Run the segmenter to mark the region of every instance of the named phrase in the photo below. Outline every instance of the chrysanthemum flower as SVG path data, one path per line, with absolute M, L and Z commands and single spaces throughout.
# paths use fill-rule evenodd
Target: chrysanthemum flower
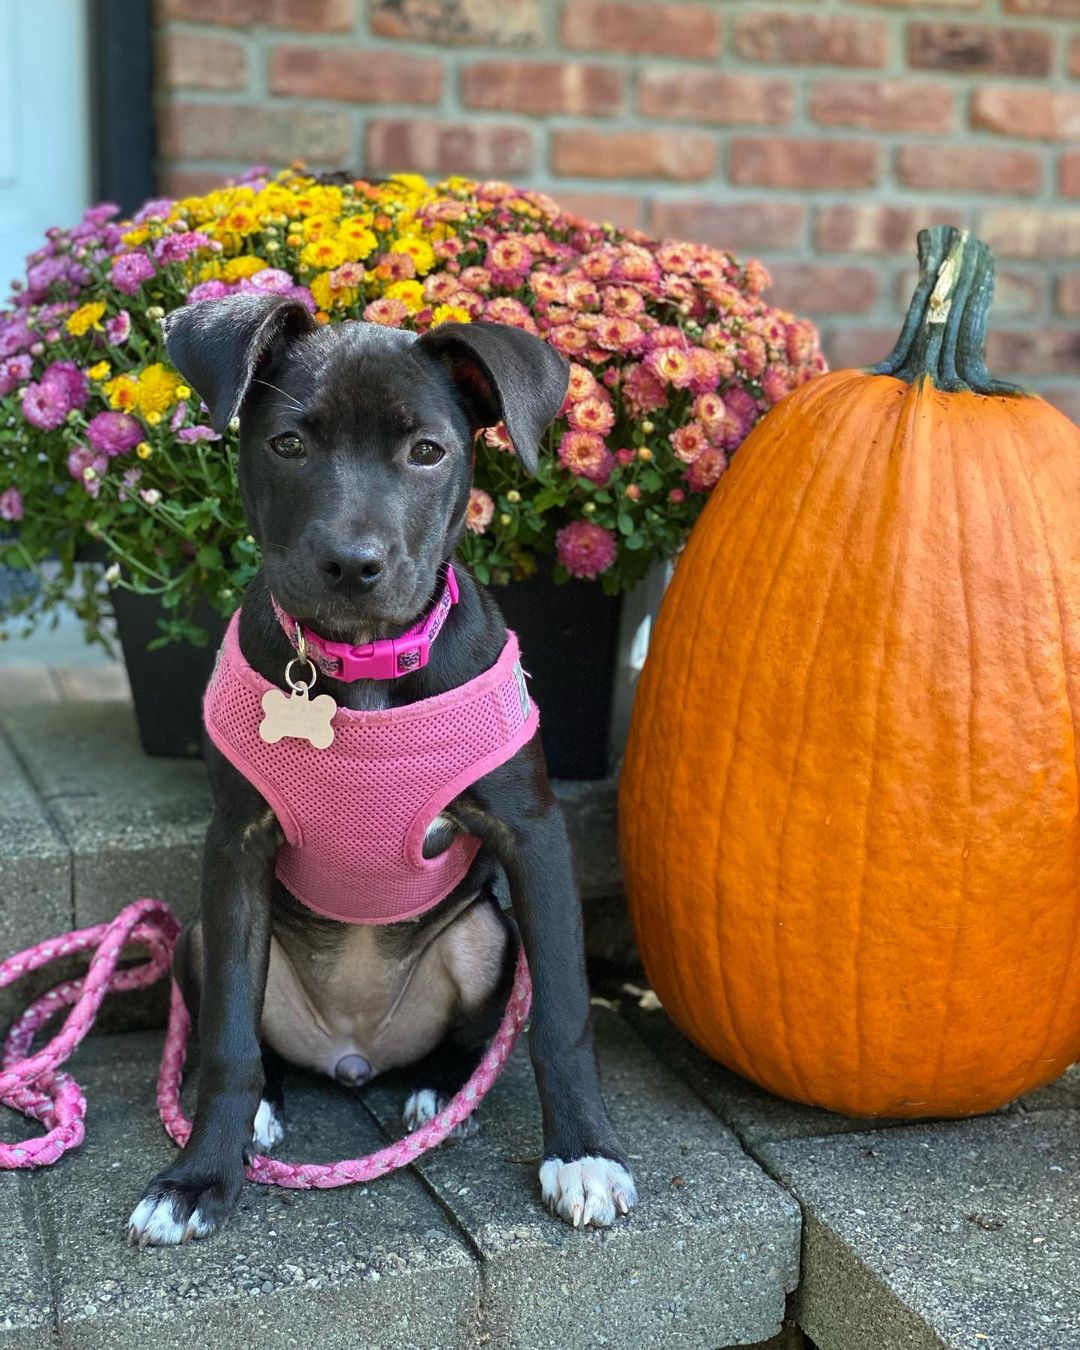
M 142 284 L 157 273 L 150 259 L 143 252 L 133 252 L 119 255 L 112 261 L 111 272 L 112 284 L 123 293 L 135 295 Z
M 686 481 L 693 492 L 702 493 L 710 491 L 715 485 L 726 468 L 727 460 L 723 451 L 713 446 L 707 446 L 686 469 Z
M 612 429 L 615 419 L 614 411 L 608 398 L 598 390 L 595 394 L 572 404 L 567 415 L 571 427 L 596 433 L 602 436 L 606 435 Z
M 470 489 L 469 499 L 466 516 L 466 527 L 471 533 L 480 534 L 485 532 L 494 515 L 495 505 L 493 500 L 489 494 L 483 490 L 475 487 Z
M 448 322 L 469 322 L 472 318 L 468 310 L 463 307 L 447 304 L 441 304 L 434 309 L 429 327 L 436 327 Z
M 108 411 L 96 414 L 87 425 L 86 436 L 94 450 L 111 457 L 121 454 L 134 447 L 142 438 L 142 429 L 135 418 L 119 412 Z
M 16 522 L 22 519 L 24 514 L 24 506 L 22 496 L 18 489 L 12 486 L 0 493 L 0 520 L 11 522 Z
M 72 313 L 67 320 L 65 326 L 68 332 L 74 336 L 82 336 L 91 329 L 102 331 L 100 321 L 107 307 L 104 301 L 84 304 Z
M 614 536 L 607 530 L 592 522 L 580 520 L 563 527 L 556 535 L 556 552 L 558 559 L 572 576 L 587 579 L 594 579 L 614 563 L 617 552 Z
M 709 445 L 709 436 L 704 426 L 697 421 L 690 421 L 679 427 L 668 436 L 676 457 L 687 463 L 694 463 Z
M 363 316 L 365 320 L 391 327 L 399 327 L 409 315 L 409 311 L 404 303 L 399 299 L 383 296 L 367 304 L 364 309 Z

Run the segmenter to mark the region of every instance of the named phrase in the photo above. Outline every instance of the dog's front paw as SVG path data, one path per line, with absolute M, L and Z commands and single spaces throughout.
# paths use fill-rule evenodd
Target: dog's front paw
M 450 1099 L 437 1093 L 433 1088 L 414 1089 L 406 1100 L 403 1112 L 403 1123 L 410 1133 L 418 1129 L 444 1110 L 449 1103 Z M 452 1139 L 464 1139 L 478 1132 L 480 1127 L 475 1109 L 466 1119 L 455 1126 L 448 1137 Z
M 222 1227 L 237 1205 L 243 1176 L 240 1171 L 235 1178 L 220 1178 L 212 1182 L 190 1183 L 163 1175 L 151 1182 L 143 1198 L 132 1213 L 128 1224 L 128 1242 L 143 1248 L 149 1245 L 174 1245 L 209 1236 Z
M 543 1200 L 554 1213 L 573 1226 L 593 1225 L 604 1227 L 610 1226 L 618 1215 L 624 1215 L 636 1204 L 637 1196 L 634 1180 L 627 1168 L 612 1159 L 598 1156 L 587 1156 L 568 1162 L 556 1157 L 545 1159 L 539 1173 Z

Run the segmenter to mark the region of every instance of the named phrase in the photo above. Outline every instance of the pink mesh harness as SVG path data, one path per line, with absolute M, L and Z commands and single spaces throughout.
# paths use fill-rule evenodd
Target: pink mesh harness
M 204 700 L 204 721 L 213 743 L 261 793 L 275 813 L 287 839 L 278 856 L 277 875 L 290 892 L 315 912 L 342 922 L 382 924 L 414 918 L 445 899 L 466 874 L 481 844 L 475 837 L 459 834 L 445 852 L 430 860 L 421 856 L 425 833 L 438 814 L 462 791 L 518 752 L 536 733 L 539 715 L 527 692 L 516 637 L 511 632 L 496 663 L 480 676 L 444 694 L 403 707 L 380 711 L 337 710 L 333 717 L 334 741 L 324 750 L 290 737 L 269 745 L 259 737 L 263 693 L 274 687 L 246 663 L 238 642 L 238 615 L 233 615 Z

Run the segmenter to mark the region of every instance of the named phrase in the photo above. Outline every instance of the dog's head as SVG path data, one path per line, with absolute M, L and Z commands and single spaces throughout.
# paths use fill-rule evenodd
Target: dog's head
M 476 431 L 503 421 L 521 464 L 534 473 L 540 439 L 562 404 L 568 381 L 567 361 L 540 339 L 510 326 L 488 323 L 446 324 L 422 335 L 362 322 L 318 326 L 301 303 L 281 297 L 243 294 L 176 309 L 165 321 L 166 346 L 173 363 L 206 403 L 214 428 L 224 431 L 235 416 L 240 416 L 240 488 L 249 525 L 260 546 L 271 590 L 287 612 L 325 633 L 347 637 L 409 622 L 422 610 L 432 592 L 438 567 L 453 551 L 465 525 Z

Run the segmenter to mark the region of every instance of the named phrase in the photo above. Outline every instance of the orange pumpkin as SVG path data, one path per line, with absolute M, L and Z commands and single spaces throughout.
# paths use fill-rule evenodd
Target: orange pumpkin
M 628 898 L 647 975 L 672 1018 L 705 1052 L 777 1093 L 855 1115 L 962 1115 L 990 1109 L 1057 1075 L 1080 1055 L 1080 431 L 1044 401 L 988 377 L 982 354 L 994 275 L 988 248 L 966 233 L 942 226 L 919 235 L 921 279 L 895 353 L 878 368 L 832 372 L 791 392 L 748 437 L 696 526 L 663 605 L 636 700 L 620 791 L 621 842 Z

